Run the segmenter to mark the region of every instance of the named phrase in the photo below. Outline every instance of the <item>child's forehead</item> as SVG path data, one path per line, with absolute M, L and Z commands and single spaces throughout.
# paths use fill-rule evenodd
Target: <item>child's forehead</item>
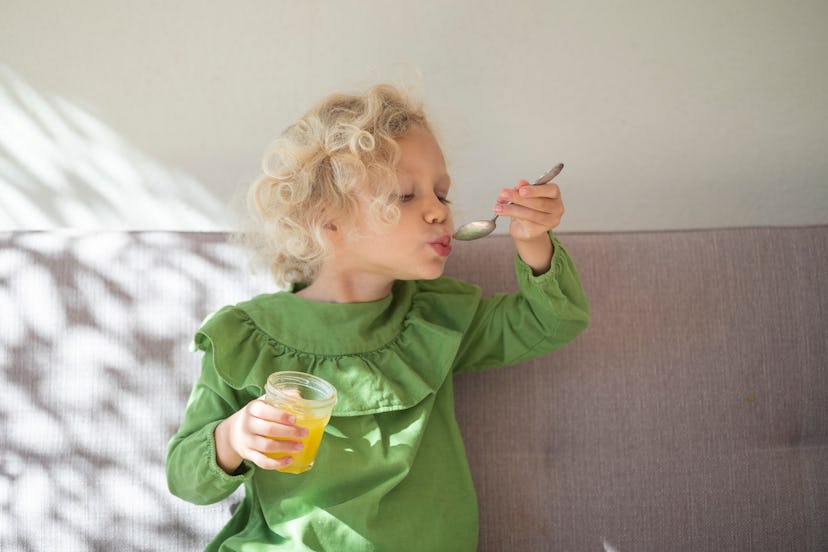
M 427 176 L 432 179 L 450 180 L 442 150 L 433 135 L 425 129 L 416 129 L 398 140 L 401 150 L 397 165 L 398 172 L 418 176 Z
M 436 165 L 428 166 L 422 165 L 418 166 L 414 165 L 398 165 L 397 172 L 400 182 L 408 180 L 420 180 L 433 182 L 434 186 L 445 186 L 447 187 L 451 185 L 451 178 L 444 165 Z

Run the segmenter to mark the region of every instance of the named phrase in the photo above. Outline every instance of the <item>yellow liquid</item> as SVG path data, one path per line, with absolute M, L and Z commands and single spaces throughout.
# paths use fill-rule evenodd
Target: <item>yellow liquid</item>
M 293 460 L 291 464 L 277 471 L 288 473 L 297 474 L 302 473 L 311 469 L 318 451 L 325 429 L 330 417 L 320 418 L 303 418 L 297 414 L 295 426 L 303 427 L 308 430 L 308 435 L 304 438 L 300 440 L 304 445 L 303 449 L 294 453 L 268 453 L 267 456 L 274 458 L 282 458 L 288 456 L 292 456 Z M 278 440 L 288 440 L 286 439 L 275 439 Z

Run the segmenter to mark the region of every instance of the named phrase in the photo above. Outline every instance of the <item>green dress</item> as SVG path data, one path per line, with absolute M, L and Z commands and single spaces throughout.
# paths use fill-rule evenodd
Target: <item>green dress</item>
M 213 503 L 228 497 L 241 483 L 246 487 L 245 499 L 207 549 L 226 551 L 326 550 L 451 551 L 476 550 L 478 532 L 477 501 L 454 412 L 452 374 L 507 365 L 544 354 L 571 341 L 588 323 L 588 304 L 574 267 L 564 248 L 553 238 L 555 250 L 550 271 L 538 277 L 517 257 L 515 262 L 520 292 L 483 298 L 477 286 L 446 278 L 429 281 L 398 281 L 389 296 L 374 302 L 350 304 L 315 303 L 289 292 L 262 295 L 216 312 L 197 332 L 194 345 L 204 352 L 202 372 L 193 389 L 179 431 L 170 442 L 167 458 L 167 480 L 172 493 L 195 504 Z M 305 371 L 330 381 L 338 389 L 338 399 L 312 470 L 298 475 L 263 470 L 245 460 L 237 474 L 228 475 L 215 462 L 214 426 L 250 401 L 262 396 L 267 375 L 280 370 Z

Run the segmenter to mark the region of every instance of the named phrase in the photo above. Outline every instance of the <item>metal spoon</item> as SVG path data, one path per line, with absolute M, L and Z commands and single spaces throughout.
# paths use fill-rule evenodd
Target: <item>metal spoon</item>
M 496 220 L 499 216 L 496 214 L 492 219 L 475 221 L 467 223 L 459 227 L 452 236 L 456 239 L 466 241 L 482 238 L 492 233 L 496 227 Z M 544 174 L 532 184 L 533 186 L 548 183 L 558 175 L 564 168 L 564 164 L 558 164 Z

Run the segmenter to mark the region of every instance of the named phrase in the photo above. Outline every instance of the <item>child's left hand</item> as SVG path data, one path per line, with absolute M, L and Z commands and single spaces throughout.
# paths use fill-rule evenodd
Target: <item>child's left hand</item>
M 499 195 L 495 210 L 498 215 L 511 217 L 509 232 L 514 241 L 532 241 L 542 236 L 545 240 L 548 232 L 558 226 L 564 213 L 564 207 L 559 187 L 552 182 L 535 186 L 530 185 L 528 181 L 522 180 L 517 183 L 514 189 L 503 189 Z

